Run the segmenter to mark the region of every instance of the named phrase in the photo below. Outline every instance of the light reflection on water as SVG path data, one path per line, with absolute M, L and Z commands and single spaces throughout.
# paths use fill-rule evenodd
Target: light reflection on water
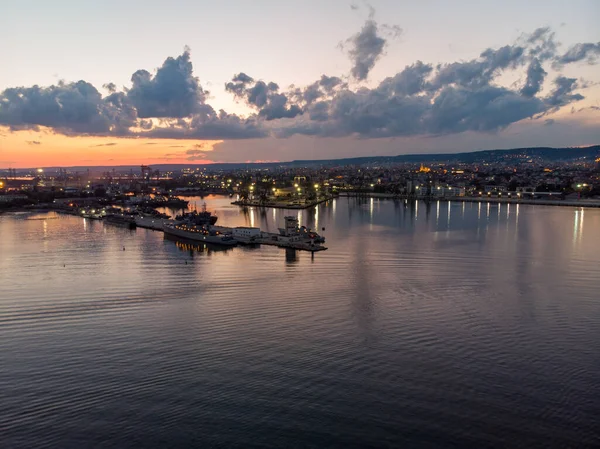
M 312 210 L 292 211 L 231 206 L 229 197 L 190 198 L 190 207 L 201 208 L 204 200 L 225 226 L 257 226 L 275 233 L 287 214 L 297 214 L 305 225 L 324 231 L 329 250 L 315 255 L 270 247 L 218 248 L 164 238 L 163 233 L 140 229 L 132 231 L 77 217 L 22 214 L 0 216 L 0 383 L 4 395 L 0 416 L 5 447 L 53 447 L 82 446 L 152 447 L 164 442 L 176 446 L 364 447 L 368 446 L 419 447 L 470 446 L 573 447 L 593 442 L 597 434 L 598 367 L 596 354 L 600 353 L 600 210 L 463 203 L 429 204 L 389 200 L 341 198 Z

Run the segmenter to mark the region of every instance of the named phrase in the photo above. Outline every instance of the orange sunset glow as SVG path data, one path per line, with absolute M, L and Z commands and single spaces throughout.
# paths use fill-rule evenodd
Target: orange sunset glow
M 23 168 L 53 166 L 79 166 L 159 164 L 164 163 L 183 164 L 187 163 L 204 164 L 213 162 L 206 157 L 220 141 L 169 139 L 123 138 L 87 136 L 66 136 L 55 133 L 48 129 L 14 131 L 0 127 L 0 166 L 9 166 L 15 168 Z

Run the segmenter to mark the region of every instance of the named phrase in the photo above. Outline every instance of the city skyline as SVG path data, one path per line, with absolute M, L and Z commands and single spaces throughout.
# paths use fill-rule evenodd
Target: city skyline
M 395 5 L 390 2 L 353 3 L 345 2 L 289 4 L 261 3 L 270 13 L 263 16 L 255 5 L 231 3 L 243 14 L 233 16 L 225 5 L 202 11 L 202 2 L 193 6 L 181 2 L 164 12 L 150 2 L 134 21 L 124 20 L 137 4 L 129 3 L 117 14 L 110 3 L 101 10 L 64 1 L 52 8 L 38 1 L 29 27 L 22 29 L 24 5 L 12 4 L 1 21 L 1 38 L 11 46 L 0 51 L 3 60 L 11 62 L 0 76 L 0 167 L 279 161 L 430 152 L 450 152 L 533 146 L 584 146 L 600 142 L 600 90 L 596 63 L 600 55 L 600 34 L 592 21 L 600 7 L 592 2 L 532 2 L 524 6 L 514 2 L 486 2 L 486 8 L 476 9 L 481 2 L 465 2 L 451 8 L 436 1 L 429 5 Z M 191 9 L 178 25 L 174 19 L 183 7 Z M 205 17 L 205 27 L 192 28 L 194 17 Z M 147 31 L 160 24 L 161 14 L 166 22 L 155 36 Z M 498 23 L 511 23 L 515 26 L 488 26 L 492 15 Z M 239 26 L 244 19 L 251 23 L 247 31 Z M 90 16 L 94 26 L 85 31 Z

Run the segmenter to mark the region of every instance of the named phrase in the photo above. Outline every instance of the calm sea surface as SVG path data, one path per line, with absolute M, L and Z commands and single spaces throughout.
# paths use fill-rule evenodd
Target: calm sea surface
M 341 198 L 315 209 L 298 212 L 301 223 L 324 231 L 329 250 L 314 255 L 269 247 L 216 250 L 165 239 L 163 233 L 140 229 L 131 231 L 100 222 L 49 213 L 0 215 L 0 444 L 1 448 L 168 447 L 342 447 L 527 447 L 600 447 L 600 211 L 555 207 L 450 203 L 406 204 L 389 200 Z M 206 201 L 223 225 L 247 225 L 275 231 L 290 210 L 240 210 L 223 197 L 207 197 Z

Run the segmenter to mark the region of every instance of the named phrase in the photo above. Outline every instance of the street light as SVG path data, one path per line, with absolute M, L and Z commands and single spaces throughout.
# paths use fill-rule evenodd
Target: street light
M 314 185 L 315 189 L 319 189 L 319 184 L 316 184 Z

